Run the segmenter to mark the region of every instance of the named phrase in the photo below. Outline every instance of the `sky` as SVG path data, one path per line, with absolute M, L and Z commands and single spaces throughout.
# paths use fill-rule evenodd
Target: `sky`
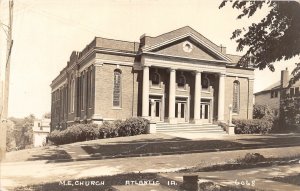
M 195 0 L 79 0 L 14 0 L 13 38 L 14 42 L 12 53 L 9 106 L 9 116 L 24 117 L 30 114 L 40 117 L 51 110 L 51 90 L 50 85 L 52 81 L 66 65 L 73 50 L 80 51 L 93 40 L 94 36 L 130 41 L 139 41 L 140 36 L 145 33 L 150 36 L 156 36 L 187 25 L 191 27 L 215 43 L 227 47 L 227 53 L 241 55 L 243 52 L 236 52 L 236 44 L 234 40 L 229 40 L 234 29 L 245 27 L 263 18 L 268 12 L 267 8 L 258 11 L 253 18 L 240 20 L 236 19 L 238 13 L 229 6 L 218 9 L 220 1 L 216 0 L 205 1 Z M 272 72 L 267 69 L 261 71 L 255 70 L 254 92 L 260 91 L 280 79 L 280 71 L 287 67 L 291 72 L 298 57 L 291 60 L 275 63 L 276 72 Z M 8 0 L 0 0 L 0 17 L 3 24 L 7 23 L 8 17 Z M 1 29 L 0 36 L 0 59 L 2 70 L 5 62 L 5 33 Z M 1 78 L 3 78 L 3 71 L 0 72 Z

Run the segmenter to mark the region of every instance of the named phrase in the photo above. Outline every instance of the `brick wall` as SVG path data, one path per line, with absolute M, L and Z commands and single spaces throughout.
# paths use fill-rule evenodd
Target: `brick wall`
M 124 66 L 120 65 L 117 69 L 117 65 L 109 64 L 104 64 L 101 66 L 95 66 L 95 106 L 94 111 L 96 115 L 100 116 L 105 119 L 125 119 L 133 116 L 137 116 L 138 96 L 138 81 L 137 79 L 138 73 L 133 70 L 132 66 Z M 119 69 L 122 71 L 121 78 L 121 107 L 117 108 L 113 107 L 113 102 L 114 70 Z
M 240 96 L 239 101 L 240 105 L 238 114 L 233 114 L 233 118 L 246 119 L 251 119 L 252 117 L 253 103 L 253 82 L 252 80 L 248 80 L 248 78 L 239 78 L 227 76 L 225 82 L 225 106 L 224 119 L 227 121 L 229 118 L 229 105 L 233 103 L 233 84 L 236 79 L 239 82 L 240 86 Z

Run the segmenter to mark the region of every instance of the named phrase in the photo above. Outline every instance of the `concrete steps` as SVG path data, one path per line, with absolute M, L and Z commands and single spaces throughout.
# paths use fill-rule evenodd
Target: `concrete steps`
M 160 133 L 173 132 L 195 133 L 212 134 L 226 134 L 226 133 L 220 126 L 213 124 L 199 124 L 181 123 L 177 124 L 161 123 L 157 123 L 156 126 L 156 131 Z

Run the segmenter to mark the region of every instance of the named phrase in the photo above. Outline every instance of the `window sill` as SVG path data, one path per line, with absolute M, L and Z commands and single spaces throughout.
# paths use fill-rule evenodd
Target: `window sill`
M 116 110 L 122 110 L 122 108 L 120 107 L 114 107 L 111 109 Z
M 152 86 L 149 88 L 154 89 L 156 89 L 161 90 L 162 88 L 163 87 L 156 86 Z
M 240 114 L 238 113 L 232 113 L 233 116 L 238 116 Z
M 185 92 L 189 90 L 182 88 L 177 88 L 177 91 L 181 91 Z

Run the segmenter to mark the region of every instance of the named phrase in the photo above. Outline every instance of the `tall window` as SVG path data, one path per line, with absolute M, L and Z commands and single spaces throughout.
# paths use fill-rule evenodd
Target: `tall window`
M 74 108 L 75 94 L 75 80 L 73 76 L 72 76 L 71 80 L 70 89 L 70 110 L 69 108 L 70 112 L 74 112 Z
M 178 87 L 182 87 L 181 88 L 185 86 L 186 82 L 186 79 L 184 75 L 182 74 L 181 74 L 178 79 Z
M 114 79 L 113 96 L 113 107 L 121 107 L 121 71 L 117 69 L 114 72 Z
M 233 84 L 233 96 L 232 111 L 234 113 L 239 113 L 240 105 L 240 86 L 239 81 L 234 81 Z
M 159 76 L 158 72 L 154 72 L 152 78 L 152 85 L 159 85 L 160 81 L 160 74 Z
M 201 83 L 202 89 L 208 89 L 210 85 L 210 82 L 207 76 L 206 75 L 202 78 Z

